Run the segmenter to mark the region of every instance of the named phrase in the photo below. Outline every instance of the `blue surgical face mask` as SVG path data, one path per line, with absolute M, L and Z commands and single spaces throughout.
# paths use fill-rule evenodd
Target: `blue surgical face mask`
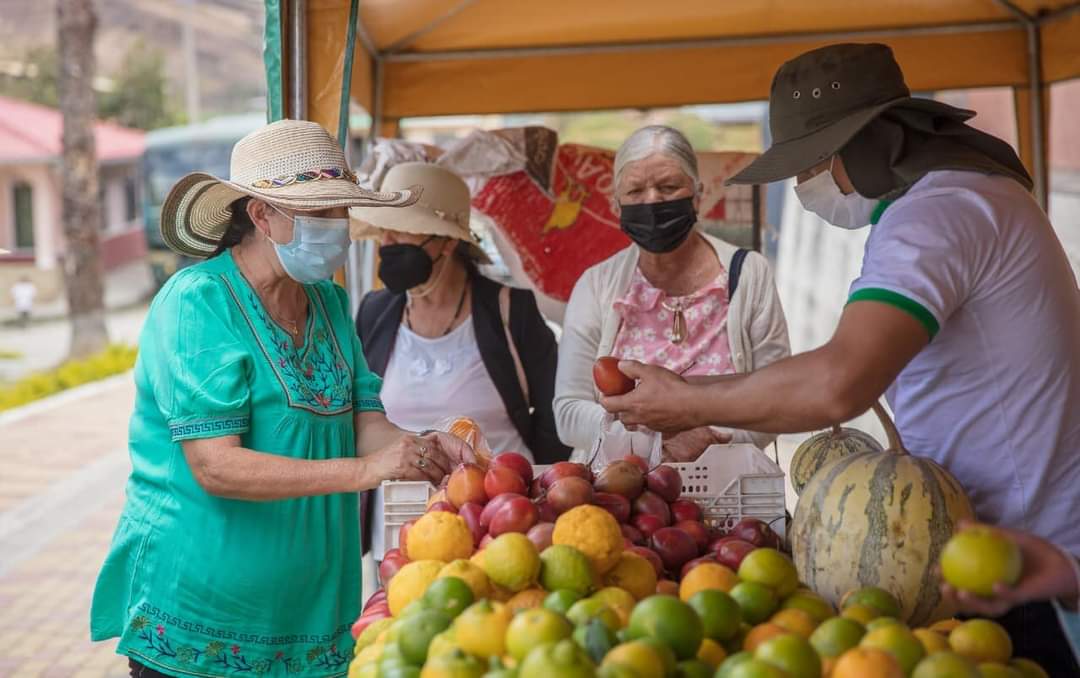
M 327 279 L 346 262 L 350 242 L 348 218 L 325 218 L 301 215 L 291 216 L 274 207 L 276 211 L 293 220 L 293 238 L 289 243 L 281 244 L 272 240 L 276 253 L 286 273 L 297 282 L 308 284 Z

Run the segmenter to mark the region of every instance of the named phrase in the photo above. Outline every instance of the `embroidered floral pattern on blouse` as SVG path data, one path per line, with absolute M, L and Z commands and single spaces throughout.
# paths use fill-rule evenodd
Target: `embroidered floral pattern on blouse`
M 627 292 L 613 303 L 614 310 L 620 315 L 622 322 L 612 350 L 614 356 L 660 366 L 687 375 L 712 375 L 733 373 L 735 369 L 731 357 L 727 326 L 728 301 L 727 288 L 727 271 L 722 271 L 711 283 L 687 296 L 676 298 L 651 285 L 638 268 L 634 274 Z M 686 339 L 681 343 L 673 343 L 673 315 L 665 306 L 674 307 L 676 299 L 680 302 L 686 326 Z
M 159 664 L 195 675 L 254 675 L 281 674 L 290 675 L 302 673 L 306 667 L 328 671 L 343 669 L 351 659 L 351 652 L 341 652 L 336 642 L 316 643 L 309 646 L 302 656 L 290 656 L 297 646 L 290 647 L 290 652 L 260 648 L 265 642 L 240 643 L 212 640 L 201 646 L 172 643 L 169 636 L 171 624 L 162 623 L 154 624 L 146 614 L 140 614 L 131 619 L 130 630 L 135 636 L 127 649 L 134 657 L 151 661 L 149 665 Z M 344 625 L 333 637 L 340 638 L 348 629 Z M 282 639 L 275 638 L 261 640 L 276 643 Z
M 297 349 L 290 335 L 271 318 L 251 288 L 244 290 L 247 303 L 243 303 L 226 279 L 230 291 L 247 319 L 254 335 L 286 393 L 289 405 L 324 415 L 335 415 L 351 411 L 353 407 L 353 375 L 334 334 L 316 326 L 329 327 L 328 315 L 318 292 L 309 293 L 309 306 L 304 345 Z M 253 312 L 257 323 L 252 321 L 248 311 Z M 320 324 L 316 319 L 316 313 L 323 320 Z

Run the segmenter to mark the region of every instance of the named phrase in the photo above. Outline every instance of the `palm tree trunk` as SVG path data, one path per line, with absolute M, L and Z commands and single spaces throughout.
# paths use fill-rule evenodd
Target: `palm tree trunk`
M 58 2 L 59 102 L 63 118 L 61 178 L 62 194 L 62 220 L 66 241 L 64 276 L 72 331 L 70 353 L 72 357 L 81 357 L 103 349 L 108 343 L 104 309 L 104 275 L 99 248 L 102 215 L 99 200 L 99 179 L 93 128 L 95 120 L 95 98 L 92 85 L 95 72 L 94 43 L 96 20 L 92 0 L 62 0 Z

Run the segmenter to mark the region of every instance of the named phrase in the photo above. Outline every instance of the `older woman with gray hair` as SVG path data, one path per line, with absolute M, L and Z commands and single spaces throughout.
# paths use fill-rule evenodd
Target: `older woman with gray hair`
M 587 270 L 578 281 L 568 302 L 559 352 L 554 409 L 560 439 L 575 448 L 578 457 L 593 444 L 606 419 L 591 375 L 595 359 L 607 355 L 662 366 L 686 376 L 718 375 L 751 371 L 790 355 L 786 324 L 769 266 L 762 255 L 738 248 L 699 231 L 697 217 L 702 189 L 695 152 L 684 135 L 671 127 L 653 125 L 636 130 L 617 151 L 614 163 L 614 210 L 633 244 Z M 747 431 L 703 427 L 664 437 L 663 455 L 666 460 L 693 461 L 712 443 L 747 442 L 764 448 L 774 437 Z

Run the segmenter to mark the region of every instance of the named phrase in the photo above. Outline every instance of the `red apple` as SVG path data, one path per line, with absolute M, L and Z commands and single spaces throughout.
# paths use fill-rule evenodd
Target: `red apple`
M 448 501 L 440 501 L 432 504 L 428 508 L 426 512 L 429 513 L 437 511 L 440 511 L 452 513 L 458 513 L 457 509 Z
M 559 515 L 578 506 L 591 503 L 594 496 L 592 485 L 585 478 L 575 477 L 564 477 L 551 484 L 547 489 L 546 500 Z
M 406 522 L 399 528 L 398 539 L 398 549 L 407 556 L 408 552 L 407 547 L 407 535 L 409 530 L 416 521 L 415 519 Z
M 717 562 L 715 558 L 711 553 L 691 560 L 684 564 L 681 570 L 680 579 L 685 578 L 688 573 L 695 567 L 700 564 L 707 563 L 715 563 Z
M 541 522 L 532 527 L 527 533 L 527 537 L 533 542 L 536 547 L 538 552 L 541 552 L 552 544 L 552 535 L 554 528 L 554 523 L 548 522 Z
M 398 549 L 391 549 L 384 554 L 383 559 L 379 565 L 379 577 L 380 583 L 384 586 L 388 585 L 393 576 L 405 565 L 409 563 L 408 557 Z
M 602 492 L 595 492 L 592 503 L 610 512 L 620 524 L 629 522 L 631 511 L 630 501 L 624 496 L 617 494 Z
M 509 466 L 498 466 L 492 465 L 487 471 L 484 478 L 484 489 L 488 499 L 492 499 L 503 494 L 509 494 L 526 495 L 528 485 L 519 473 Z
M 625 524 L 621 524 L 620 529 L 625 539 L 628 539 L 634 545 L 645 545 L 645 538 L 641 531 L 631 525 Z
M 649 464 L 647 459 L 631 452 L 622 459 L 633 464 L 639 468 L 643 474 L 647 474 L 650 470 Z
M 662 526 L 669 526 L 671 523 L 671 515 L 668 503 L 663 500 L 660 496 L 650 491 L 646 491 L 633 502 L 633 514 L 647 514 L 654 515 L 661 520 Z
M 546 489 L 559 480 L 568 477 L 578 477 L 591 482 L 591 473 L 585 465 L 571 462 L 557 462 L 546 470 L 540 477 L 542 487 Z
M 696 502 L 686 499 L 679 499 L 671 503 L 670 508 L 674 522 L 691 521 L 703 521 L 703 514 L 701 508 Z
M 719 532 L 716 536 L 712 537 L 708 546 L 708 550 L 713 552 L 717 551 L 722 544 L 729 541 L 738 540 L 738 538 L 732 535 Z
M 635 464 L 625 460 L 618 460 L 606 466 L 596 478 L 595 487 L 597 491 L 620 495 L 630 500 L 637 498 L 644 491 L 645 477 L 640 468 Z
M 673 580 L 667 579 L 661 579 L 657 584 L 657 590 L 656 588 L 657 595 L 665 595 L 674 597 L 678 597 L 679 593 L 679 584 Z
M 385 587 L 379 587 L 369 598 L 365 603 L 363 607 L 363 611 L 367 611 L 372 606 L 380 602 L 383 602 L 387 600 L 387 591 Z M 392 551 L 396 551 L 396 549 L 391 549 L 391 551 L 387 551 L 387 555 Z
M 707 549 L 709 542 L 709 536 L 707 528 L 700 522 L 688 520 L 678 522 L 673 526 L 677 529 L 681 529 L 693 538 L 697 546 L 697 550 L 699 554 L 704 553 Z
M 478 545 L 484 534 L 486 529 L 481 522 L 481 516 L 484 508 L 478 504 L 470 502 L 465 504 L 459 509 L 458 514 L 464 519 L 472 534 L 474 547 Z
M 496 537 L 507 532 L 527 533 L 538 521 L 538 511 L 535 505 L 526 497 L 518 495 L 503 503 L 493 516 L 489 528 L 489 532 L 492 536 Z
M 484 488 L 484 471 L 476 464 L 466 463 L 458 466 L 450 475 L 450 479 L 447 486 L 447 496 L 449 500 L 456 508 L 466 503 L 471 502 L 483 504 L 488 498 Z
M 504 503 L 517 497 L 521 497 L 523 495 L 507 494 L 503 494 L 495 497 L 484 506 L 480 516 L 480 524 L 485 530 L 489 527 L 494 515 Z
M 742 540 L 735 539 L 721 543 L 715 552 L 717 562 L 728 567 L 734 571 L 738 571 L 742 561 L 747 555 L 758 547 Z
M 635 386 L 635 381 L 618 369 L 619 358 L 606 356 L 597 359 L 593 367 L 593 373 L 594 381 L 599 391 L 606 396 L 617 396 L 630 392 Z
M 651 514 L 638 514 L 632 518 L 631 523 L 633 527 L 640 531 L 644 539 L 648 540 L 657 530 L 665 527 L 664 523 L 658 516 Z
M 545 501 L 541 501 L 537 503 L 539 514 L 539 518 L 540 522 L 549 522 L 554 523 L 557 519 L 559 514 L 549 502 Z
M 530 461 L 523 455 L 513 452 L 504 452 L 495 456 L 492 460 L 491 467 L 507 466 L 517 472 L 524 481 L 527 486 L 533 481 L 533 469 Z
M 653 566 L 656 572 L 658 578 L 663 576 L 664 572 L 664 568 L 663 563 L 659 555 L 651 549 L 643 546 L 634 546 L 625 550 L 636 554 L 648 560 Z
M 684 564 L 697 556 L 697 546 L 692 537 L 682 530 L 672 527 L 665 527 L 654 532 L 650 540 L 651 546 L 660 556 L 667 570 L 672 573 L 679 571 Z
M 780 545 L 780 538 L 766 523 L 751 517 L 746 517 L 739 521 L 731 530 L 731 534 L 758 547 L 773 548 L 778 549 Z
M 369 625 L 379 620 L 391 617 L 388 606 L 385 612 L 380 612 L 366 613 L 360 616 L 353 625 L 351 629 L 351 634 L 355 640 Z
M 544 493 L 544 487 L 541 478 L 537 477 L 531 482 L 528 496 L 533 499 L 538 499 L 542 497 Z
M 671 466 L 661 465 L 646 474 L 646 484 L 648 489 L 658 495 L 664 500 L 669 503 L 676 501 L 680 496 L 682 489 L 682 478 L 678 471 Z

